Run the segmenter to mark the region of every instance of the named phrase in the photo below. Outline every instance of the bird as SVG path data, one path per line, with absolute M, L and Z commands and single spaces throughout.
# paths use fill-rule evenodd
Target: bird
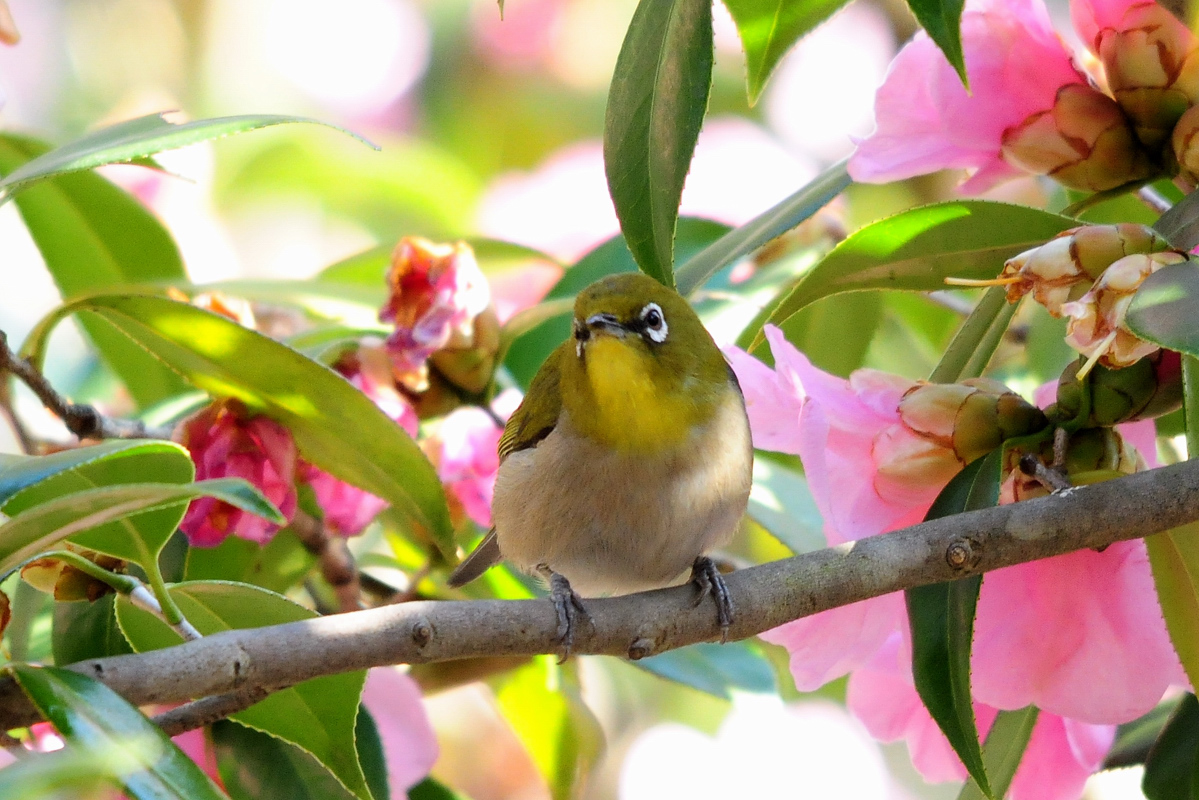
M 448 577 L 450 587 L 465 585 L 502 560 L 547 581 L 558 618 L 557 639 L 568 658 L 578 620 L 588 614 L 581 598 L 634 592 L 681 583 L 688 572 L 699 590 L 695 602 L 713 596 L 724 641 L 733 618 L 733 605 L 723 577 L 708 553 L 730 542 L 747 507 L 751 483 L 753 452 L 744 399 L 734 372 L 686 298 L 642 272 L 607 275 L 581 291 L 575 299 L 571 337 L 552 352 L 532 380 L 524 400 L 508 420 L 497 447 L 500 460 L 492 503 L 492 529 Z

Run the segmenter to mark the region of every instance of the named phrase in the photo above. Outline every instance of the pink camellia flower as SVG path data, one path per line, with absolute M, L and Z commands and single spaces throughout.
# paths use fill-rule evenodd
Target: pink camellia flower
M 1102 552 L 1084 551 L 991 572 L 984 577 L 976 622 L 972 670 L 976 701 L 997 709 L 1014 709 L 1033 704 L 1074 724 L 1109 725 L 1127 721 L 1149 711 L 1171 683 L 1184 680 L 1161 616 L 1142 541 L 1113 544 Z M 774 328 L 766 330 L 777 364 L 773 374 L 739 350 L 729 354 L 744 389 L 756 446 L 792 447 L 801 458 L 831 546 L 920 522 L 950 477 L 918 468 L 885 476 L 882 469 L 905 434 L 900 380 L 890 386 L 875 373 L 862 369 L 846 380 L 819 371 Z M 805 691 L 871 664 L 896 636 L 905 643 L 908 627 L 902 595 L 892 594 L 797 620 L 764 634 L 763 638 L 788 648 L 797 687 Z M 1143 448 L 1153 443 L 1141 439 L 1152 422 L 1121 426 Z M 915 738 L 930 735 L 922 729 L 896 733 Z M 898 478 L 907 482 L 905 492 L 896 492 Z M 793 435 L 780 435 L 787 426 L 796 426 Z M 1026 759 L 1038 758 L 1031 747 Z
M 1025 174 L 1046 174 L 1071 187 L 1098 192 L 1160 173 L 1160 148 L 1187 105 L 1185 89 L 1155 77 L 1184 54 L 1169 50 L 1189 47 L 1189 38 L 1170 36 L 1159 66 L 1150 68 L 1148 62 L 1160 53 L 1135 37 L 1143 17 L 1124 10 L 1152 4 L 1127 0 L 1073 0 L 1071 4 L 1080 33 L 1110 74 L 1094 82 L 1114 88 L 1115 99 L 1097 90 L 1078 68 L 1051 23 L 1042 0 L 969 0 L 961 17 L 961 36 L 970 85 L 969 93 L 936 45 L 922 31 L 899 53 L 875 99 L 876 131 L 862 141 L 849 163 L 850 175 L 863 182 L 884 182 L 956 167 L 974 171 L 962 190 L 977 194 L 1006 179 Z M 1153 18 L 1158 28 L 1183 27 L 1166 11 Z M 1147 102 L 1143 89 L 1150 84 L 1161 93 Z
M 380 321 L 395 323 L 395 331 L 388 337 L 387 346 L 392 358 L 397 380 L 412 391 L 424 391 L 428 386 L 428 361 L 433 354 L 444 349 L 465 350 L 474 346 L 476 322 L 489 308 L 491 300 L 489 286 L 476 261 L 472 250 L 466 243 L 438 244 L 419 237 L 403 237 L 395 249 L 388 278 L 391 294 L 380 313 Z
M 425 450 L 436 467 L 440 479 L 468 517 L 482 527 L 487 528 L 491 523 L 491 505 L 499 462 L 497 448 L 502 432 L 502 424 L 521 401 L 518 391 L 509 390 L 498 396 L 492 405 L 492 414 L 475 406 L 462 406 L 446 416 L 437 429 L 424 443 Z
M 382 667 L 369 670 L 361 701 L 375 721 L 383 748 L 392 797 L 399 797 L 427 776 L 438 756 L 439 750 L 436 738 L 424 706 L 419 686 L 409 675 L 393 667 Z
M 195 464 L 197 480 L 231 477 L 243 478 L 255 486 L 290 520 L 296 509 L 295 477 L 297 462 L 297 450 L 290 432 L 280 424 L 264 416 L 251 416 L 240 402 L 226 399 L 215 402 L 181 424 L 176 432 L 176 439 L 188 449 Z M 280 527 L 267 520 L 213 498 L 204 497 L 192 502 L 180 526 L 193 546 L 214 547 L 230 535 L 260 543 L 268 542 Z
M 340 360 L 335 367 L 347 380 L 366 395 L 414 439 L 417 434 L 419 422 L 415 411 L 407 399 L 398 389 L 392 376 L 390 362 L 385 348 L 376 341 L 362 341 L 357 350 Z M 331 531 L 345 537 L 358 535 L 388 505 L 386 501 L 363 489 L 341 480 L 309 463 L 300 461 L 298 477 L 311 487 L 324 514 L 324 522 Z

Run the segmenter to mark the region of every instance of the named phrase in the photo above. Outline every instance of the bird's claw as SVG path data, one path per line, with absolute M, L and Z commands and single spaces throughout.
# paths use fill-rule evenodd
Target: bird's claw
M 547 569 L 550 587 L 550 596 L 555 608 L 558 622 L 556 640 L 563 649 L 558 664 L 564 663 L 569 657 L 578 625 L 582 619 L 589 619 L 589 615 L 579 595 L 574 591 L 566 577 Z
M 734 606 L 726 584 L 721 573 L 712 559 L 706 556 L 701 556 L 694 562 L 692 572 L 692 582 L 696 585 L 698 592 L 692 604 L 697 607 L 710 593 L 717 607 L 718 622 L 721 628 L 721 642 L 726 644 L 729 630 L 733 620 Z

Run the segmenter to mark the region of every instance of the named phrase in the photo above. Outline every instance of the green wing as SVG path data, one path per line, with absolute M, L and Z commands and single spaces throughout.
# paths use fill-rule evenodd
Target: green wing
M 560 359 L 563 349 L 571 347 L 573 343 L 569 340 L 552 352 L 537 372 L 522 403 L 508 420 L 498 446 L 498 454 L 501 462 L 511 453 L 534 447 L 552 431 L 557 422 L 562 407 L 560 389 Z

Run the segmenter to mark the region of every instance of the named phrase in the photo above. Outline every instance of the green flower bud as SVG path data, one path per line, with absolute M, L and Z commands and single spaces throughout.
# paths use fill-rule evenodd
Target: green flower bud
M 1043 412 L 997 381 L 979 378 L 967 380 L 957 384 L 921 384 L 908 391 L 901 400 L 898 409 L 902 422 L 918 436 L 938 442 L 953 453 L 962 464 L 968 463 L 1000 446 L 1007 439 L 1041 430 L 1048 424 Z
M 1162 416 L 1179 408 L 1182 402 L 1181 368 L 1179 353 L 1159 350 L 1126 368 L 1112 369 L 1100 365 L 1092 369 L 1081 381 L 1076 378 L 1083 361 L 1075 361 L 1066 367 L 1059 379 L 1056 404 L 1046 411 L 1050 419 L 1061 422 L 1075 419 L 1081 411 L 1084 398 L 1090 393 L 1090 413 L 1085 424 L 1089 426 L 1109 426 Z

